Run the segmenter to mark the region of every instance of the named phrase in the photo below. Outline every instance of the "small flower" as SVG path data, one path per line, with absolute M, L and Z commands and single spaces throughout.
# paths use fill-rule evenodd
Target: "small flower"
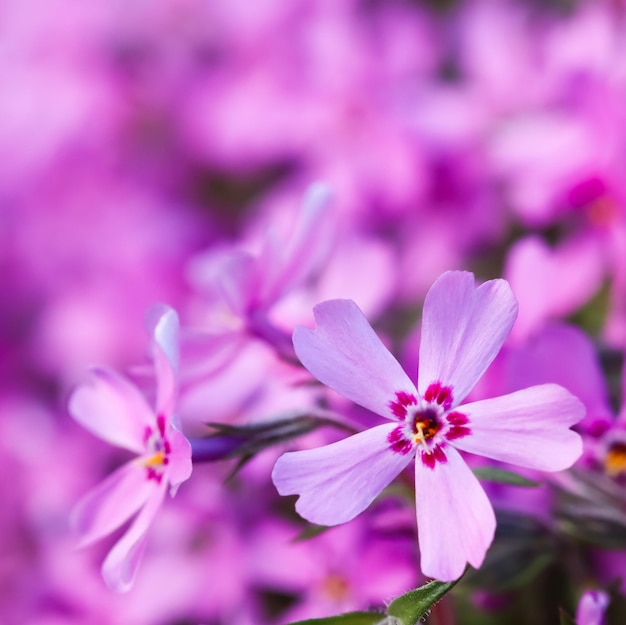
M 604 622 L 604 615 L 610 601 L 609 595 L 603 591 L 595 590 L 584 592 L 579 603 L 576 616 L 576 625 L 602 625 Z
M 177 383 L 178 345 L 178 317 L 172 309 L 160 306 L 152 309 L 152 348 L 157 386 L 156 409 L 152 409 L 138 389 L 114 371 L 103 368 L 92 369 L 87 381 L 74 390 L 70 398 L 68 408 L 72 417 L 95 435 L 112 444 L 132 451 L 137 457 L 125 464 L 83 497 L 73 510 L 71 521 L 79 536 L 81 547 L 90 544 L 111 533 L 135 515 L 132 524 L 110 551 L 102 566 L 104 581 L 114 590 L 125 592 L 131 588 L 145 546 L 147 530 L 163 501 L 167 488 L 173 496 L 179 484 L 191 475 L 191 447 L 184 435 L 177 429 L 174 411 Z
M 299 494 L 296 510 L 313 524 L 334 525 L 347 522 L 364 510 L 383 489 L 415 458 L 416 504 L 422 572 L 445 582 L 460 577 L 468 563 L 478 569 L 495 534 L 495 515 L 486 494 L 460 454 L 460 450 L 538 470 L 557 471 L 571 466 L 582 453 L 581 437 L 568 428 L 584 417 L 584 406 L 566 390 L 554 383 L 537 386 L 492 399 L 460 404 L 496 356 L 512 326 L 517 312 L 517 303 L 506 280 L 492 280 L 475 289 L 473 274 L 466 272 L 447 272 L 433 284 L 424 305 L 417 388 L 378 338 L 355 303 L 348 300 L 327 301 L 314 308 L 317 329 L 296 328 L 293 345 L 300 360 L 315 377 L 344 396 L 392 421 L 324 447 L 284 454 L 275 465 L 272 478 L 281 495 Z

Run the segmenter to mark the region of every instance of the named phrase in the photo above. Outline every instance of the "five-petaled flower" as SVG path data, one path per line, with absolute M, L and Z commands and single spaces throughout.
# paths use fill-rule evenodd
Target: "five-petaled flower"
M 184 435 L 177 429 L 174 413 L 177 384 L 178 350 L 178 319 L 174 310 L 163 306 L 155 306 L 147 318 L 152 336 L 151 342 L 156 378 L 156 401 L 154 410 L 137 388 L 114 371 L 102 368 L 92 369 L 86 382 L 76 388 L 69 399 L 68 409 L 73 418 L 97 436 L 112 444 L 132 451 L 137 457 L 125 464 L 83 497 L 72 512 L 72 523 L 80 538 L 80 545 L 87 545 L 109 534 L 134 516 L 133 522 L 106 557 L 101 569 L 106 584 L 123 593 L 131 588 L 145 545 L 147 531 L 169 488 L 171 495 L 191 474 L 191 447 Z
M 558 384 L 536 386 L 501 397 L 460 405 L 495 357 L 511 329 L 517 313 L 517 303 L 506 280 L 492 280 L 475 288 L 473 273 L 446 272 L 431 287 L 424 303 L 417 388 L 377 336 L 355 303 L 349 300 L 330 300 L 315 307 L 316 330 L 297 327 L 293 339 L 297 355 L 306 368 L 323 383 L 349 399 L 392 421 L 321 448 L 286 453 L 277 460 L 272 476 L 280 495 L 299 494 L 296 509 L 306 520 L 323 525 L 335 525 L 349 521 L 364 510 L 385 487 L 415 458 L 416 506 L 422 573 L 444 581 L 458 579 L 468 563 L 478 569 L 493 539 L 496 523 L 493 509 L 486 494 L 458 450 L 538 470 L 557 471 L 571 466 L 583 451 L 580 436 L 568 428 L 585 416 L 581 402 Z

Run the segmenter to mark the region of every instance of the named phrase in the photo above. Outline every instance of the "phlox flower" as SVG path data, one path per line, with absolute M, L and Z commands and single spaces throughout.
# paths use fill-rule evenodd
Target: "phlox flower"
M 559 471 L 572 465 L 583 451 L 580 436 L 568 428 L 584 418 L 584 405 L 558 384 L 539 385 L 496 398 L 461 404 L 495 357 L 511 329 L 517 313 L 517 302 L 506 280 L 492 280 L 476 288 L 471 272 L 446 272 L 432 286 L 424 303 L 417 386 L 411 380 L 379 339 L 357 306 L 350 300 L 332 300 L 315 306 L 316 329 L 296 328 L 293 339 L 298 358 L 313 375 L 340 394 L 391 421 L 324 447 L 283 454 L 275 465 L 272 478 L 281 495 L 299 494 L 295 509 L 310 522 L 333 526 L 350 520 L 364 510 L 385 487 L 415 458 L 416 507 L 422 572 L 445 582 L 460 577 L 467 563 L 478 569 L 494 536 L 496 522 L 492 505 L 459 451 L 470 452 L 504 462 L 545 471 Z
M 252 240 L 215 248 L 194 257 L 188 265 L 187 277 L 199 296 L 192 313 L 193 324 L 198 330 L 189 330 L 182 336 L 183 386 L 193 376 L 208 377 L 212 372 L 237 359 L 238 352 L 251 342 L 260 339 L 279 351 L 287 350 L 289 357 L 294 358 L 289 334 L 274 325 L 269 317 L 270 309 L 285 296 L 311 279 L 327 256 L 331 231 L 333 224 L 330 211 L 330 191 L 323 183 L 313 183 L 307 190 L 288 233 L 276 226 L 276 220 L 259 236 L 252 236 Z
M 73 391 L 68 406 L 71 416 L 84 427 L 107 442 L 133 452 L 137 456 L 121 467 L 83 497 L 73 510 L 71 521 L 80 538 L 80 546 L 91 544 L 114 531 L 134 516 L 133 522 L 108 554 L 102 566 L 103 579 L 112 589 L 122 592 L 131 589 L 146 542 L 147 531 L 168 490 L 173 496 L 178 486 L 191 475 L 191 447 L 184 435 L 178 430 L 174 413 L 177 388 L 178 344 L 178 317 L 172 309 L 157 305 L 147 319 L 152 332 L 151 346 L 156 378 L 156 400 L 154 410 L 134 385 L 112 370 L 101 368 L 92 369 L 87 380 Z

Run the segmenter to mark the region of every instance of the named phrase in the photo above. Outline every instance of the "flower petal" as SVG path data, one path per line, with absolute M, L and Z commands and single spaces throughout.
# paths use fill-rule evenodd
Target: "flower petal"
M 102 567 L 102 573 L 105 583 L 113 590 L 119 592 L 126 592 L 130 590 L 134 582 L 135 576 L 146 545 L 146 533 L 163 501 L 165 490 L 164 481 L 162 486 L 155 490 L 139 513 L 129 529 L 114 546 L 106 557 Z
M 168 435 L 171 448 L 167 477 L 171 487 L 170 492 L 173 496 L 180 484 L 188 479 L 192 472 L 192 450 L 190 442 L 182 433 L 175 429 L 171 428 Z
M 79 546 L 85 546 L 94 542 L 107 535 L 119 527 L 141 508 L 155 489 L 155 482 L 147 480 L 145 469 L 141 464 L 135 461 L 131 461 L 118 469 L 85 495 L 76 505 L 72 511 L 70 521 L 73 528 L 80 536 Z
M 503 280 L 494 280 L 486 282 L 475 289 L 473 273 L 456 271 L 445 273 L 434 283 L 426 297 L 424 305 L 419 361 L 418 389 L 421 395 L 434 381 L 453 388 L 453 403 L 457 406 L 474 386 L 497 354 L 510 331 L 517 313 L 517 302 L 507 282 Z
M 495 514 L 487 496 L 475 476 L 455 448 L 448 446 L 444 448 L 448 462 L 437 462 L 432 469 L 416 461 L 416 508 L 422 572 L 426 575 L 442 581 L 450 581 L 460 578 L 468 562 L 476 569 L 481 566 L 488 548 L 493 540 L 496 524 Z
M 293 341 L 296 354 L 306 368 L 319 380 L 343 396 L 387 418 L 394 419 L 389 404 L 396 397 L 395 392 L 402 391 L 415 394 L 415 387 L 399 364 L 379 339 L 356 304 L 350 300 L 331 300 L 314 306 L 314 314 L 317 326 L 315 330 L 298 327 L 294 330 Z
M 582 440 L 580 435 L 570 430 L 570 426 L 580 421 L 585 415 L 584 405 L 564 388 L 554 384 L 546 384 L 532 387 L 500 397 L 468 404 L 461 407 L 460 411 L 468 417 L 471 435 L 454 440 L 455 447 L 471 453 L 530 468 L 547 471 L 557 471 L 569 468 L 582 454 Z
M 610 595 L 601 590 L 589 590 L 584 593 L 579 602 L 576 614 L 576 625 L 602 625 L 604 621 L 604 615 L 608 607 L 610 600 Z
M 301 516 L 314 523 L 330 526 L 349 521 L 367 508 L 374 499 L 412 460 L 413 454 L 402 455 L 391 450 L 387 437 L 397 426 L 393 424 L 383 424 L 324 447 L 287 453 L 279 458 L 272 473 L 274 484 L 281 495 L 299 494 L 296 509 Z
M 157 390 L 157 396 L 156 405 L 157 413 L 162 414 L 169 418 L 173 414 L 177 389 L 177 384 L 179 361 L 179 321 L 176 311 L 166 305 L 155 305 L 149 311 L 146 318 L 146 324 L 152 336 L 152 351 L 155 367 Z
M 269 304 L 275 302 L 278 298 L 303 282 L 316 268 L 325 257 L 329 249 L 332 232 L 332 224 L 330 208 L 332 197 L 330 189 L 323 183 L 319 182 L 310 185 L 305 193 L 295 227 L 287 241 L 273 237 L 268 233 L 265 249 L 260 259 L 262 264 L 272 266 L 272 258 L 276 264 L 277 276 L 270 276 L 270 281 L 264 285 L 267 289 L 263 299 L 264 303 Z
M 97 436 L 114 445 L 128 449 L 137 453 L 143 453 L 145 446 L 144 439 L 146 427 L 154 426 L 154 416 L 146 401 L 137 388 L 113 370 L 102 368 L 95 368 L 90 371 L 87 380 L 73 391 L 68 403 L 68 411 L 77 422 Z

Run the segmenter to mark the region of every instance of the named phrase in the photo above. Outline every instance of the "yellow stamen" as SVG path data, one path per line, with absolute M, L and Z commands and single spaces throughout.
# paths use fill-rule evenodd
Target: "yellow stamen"
M 611 477 L 615 477 L 625 472 L 626 472 L 626 443 L 613 443 L 610 447 L 604 459 L 605 472 Z
M 151 466 L 158 466 L 162 465 L 164 461 L 165 455 L 163 451 L 158 451 L 151 457 L 144 461 L 144 465 L 148 467 Z
M 415 425 L 417 431 L 416 433 L 417 435 L 415 439 L 415 443 L 420 442 L 426 447 L 426 439 L 424 433 L 424 424 L 418 421 Z

